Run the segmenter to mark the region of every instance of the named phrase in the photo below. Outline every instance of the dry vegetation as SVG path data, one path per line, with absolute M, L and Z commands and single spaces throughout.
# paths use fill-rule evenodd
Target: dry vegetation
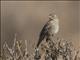
M 79 53 L 80 53 L 78 49 L 76 50 L 74 49 L 72 43 L 66 40 L 61 39 L 57 38 L 59 39 L 53 41 L 51 40 L 48 41 L 43 43 L 43 45 L 42 43 L 39 49 L 35 49 L 35 52 L 32 52 L 35 54 L 29 54 L 27 50 L 27 40 L 16 40 L 16 35 L 14 39 L 14 43 L 11 49 L 6 42 L 6 40 L 4 44 L 3 43 L 2 56 L 0 58 L 0 60 L 2 59 L 3 60 L 80 60 L 80 56 Z

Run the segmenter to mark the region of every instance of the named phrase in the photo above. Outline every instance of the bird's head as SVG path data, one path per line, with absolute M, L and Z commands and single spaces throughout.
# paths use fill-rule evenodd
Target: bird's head
M 52 13 L 50 14 L 49 15 L 49 19 L 52 20 L 56 19 L 57 18 L 56 14 Z

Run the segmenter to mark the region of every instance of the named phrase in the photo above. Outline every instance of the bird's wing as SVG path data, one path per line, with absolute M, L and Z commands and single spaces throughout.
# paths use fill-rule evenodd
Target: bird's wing
M 39 39 L 40 38 L 44 37 L 43 38 L 42 41 L 48 32 L 49 27 L 50 29 L 49 23 L 50 22 L 47 22 L 42 29 L 40 33 Z
M 48 33 L 50 26 L 50 21 L 48 21 L 44 26 L 41 31 L 39 36 L 39 40 L 37 44 L 37 48 L 39 46 L 42 41 L 43 39 L 44 41 L 44 39 L 48 34 Z
M 39 36 L 39 40 L 37 44 L 37 48 L 39 46 L 42 41 L 46 36 L 48 32 L 48 27 L 49 23 L 47 22 L 42 29 Z

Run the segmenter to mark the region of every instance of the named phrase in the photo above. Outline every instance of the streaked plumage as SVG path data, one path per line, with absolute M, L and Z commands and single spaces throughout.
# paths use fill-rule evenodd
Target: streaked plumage
M 56 15 L 50 14 L 49 17 L 49 21 L 46 23 L 41 31 L 39 36 L 39 40 L 37 44 L 37 47 L 39 47 L 39 46 L 43 39 L 44 41 L 45 37 L 47 41 L 51 35 L 52 36 L 56 34 L 58 32 L 59 28 L 59 21 Z

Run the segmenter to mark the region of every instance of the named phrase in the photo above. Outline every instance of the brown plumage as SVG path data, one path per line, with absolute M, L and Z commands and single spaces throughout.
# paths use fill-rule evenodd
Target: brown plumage
M 39 38 L 39 40 L 37 44 L 37 46 L 38 48 L 40 44 L 44 39 L 48 40 L 50 36 L 53 36 L 58 32 L 59 28 L 59 21 L 56 15 L 50 14 L 49 16 L 49 20 L 44 26 L 40 33 Z

